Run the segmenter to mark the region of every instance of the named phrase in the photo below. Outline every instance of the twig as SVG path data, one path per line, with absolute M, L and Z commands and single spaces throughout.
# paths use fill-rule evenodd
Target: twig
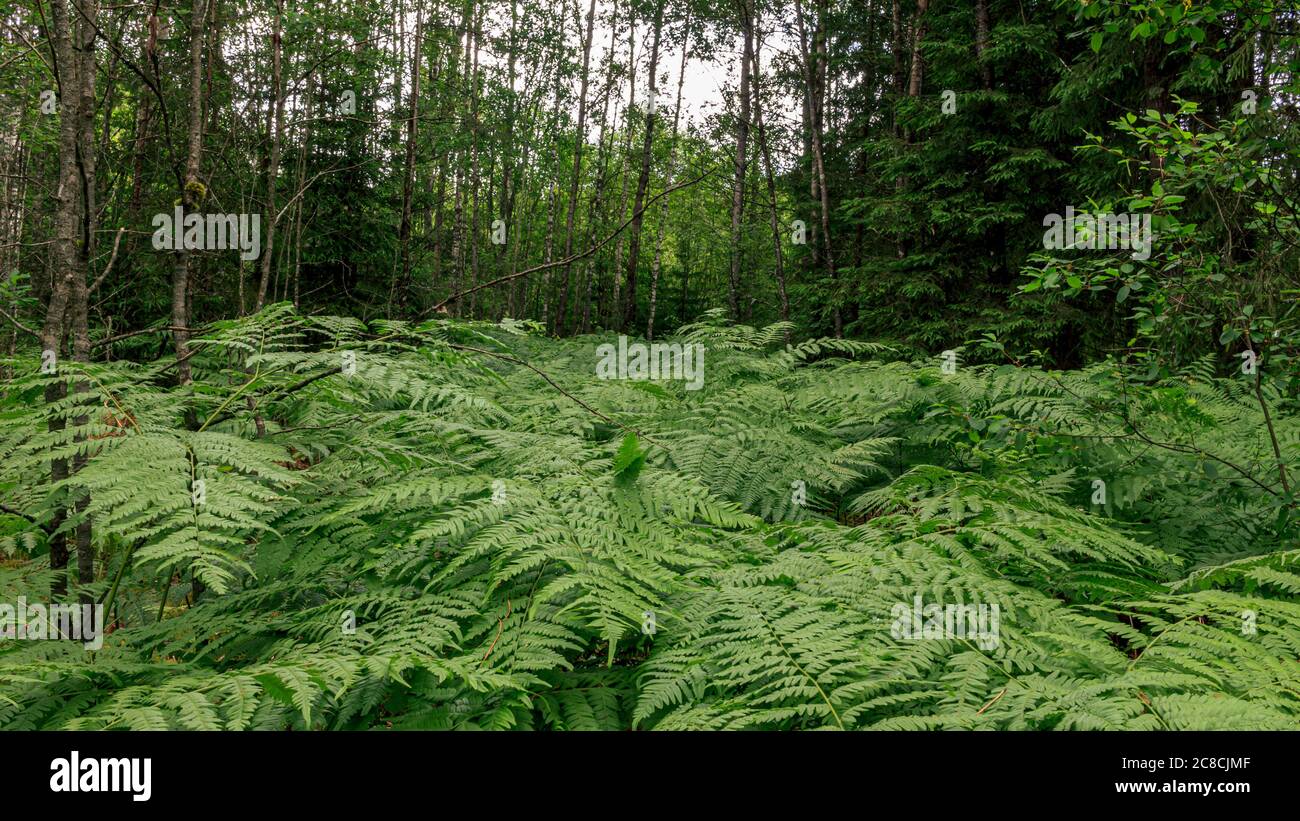
M 94 293 L 101 285 L 112 270 L 118 255 L 119 246 L 121 238 L 126 229 L 125 226 L 119 228 L 115 238 L 110 258 L 104 270 L 87 291 L 87 296 Z
M 1291 499 L 1291 490 L 1285 465 L 1277 436 L 1269 408 L 1262 391 L 1262 369 L 1256 366 L 1255 371 L 1254 392 L 1261 409 L 1276 461 L 1281 485 L 1288 499 L 1288 507 L 1294 508 L 1296 504 L 1295 500 Z M 1246 336 L 1247 344 L 1254 346 L 1250 339 L 1250 335 L 1247 331 Z
M 996 696 L 982 707 L 976 714 L 977 716 L 982 714 L 1005 695 L 1008 689 L 1004 687 Z
M 512 602 L 508 597 L 507 601 L 508 607 L 504 619 L 499 619 L 498 630 L 496 635 L 493 641 L 489 647 L 482 660 L 486 661 L 494 649 L 502 634 L 504 624 L 504 620 L 510 618 L 512 611 Z
M 10 321 L 15 327 L 39 339 L 41 338 L 40 333 L 23 324 L 15 317 L 11 315 L 1 307 L 0 314 Z

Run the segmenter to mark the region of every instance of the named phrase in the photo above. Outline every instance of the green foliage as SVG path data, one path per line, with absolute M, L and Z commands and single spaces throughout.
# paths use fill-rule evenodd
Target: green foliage
M 1003 729 L 1290 728 L 1300 721 L 1300 584 L 1292 513 L 1255 392 L 1209 363 L 1146 382 L 1115 361 L 1064 374 L 1013 365 L 960 366 L 955 374 L 883 346 L 826 339 L 787 345 L 784 324 L 752 329 L 707 317 L 674 340 L 705 345 L 705 387 L 595 379 L 599 337 L 547 340 L 519 326 L 439 320 L 420 325 L 300 316 L 280 304 L 245 320 L 220 323 L 195 339 L 195 385 L 170 388 L 158 365 L 63 363 L 57 376 L 40 376 L 36 357 L 17 357 L 0 405 L 1 482 L 9 515 L 0 516 L 2 601 L 49 596 L 48 532 L 61 499 L 70 512 L 64 531 L 90 520 L 103 575 L 79 588 L 111 603 L 113 628 L 98 652 L 67 641 L 0 642 L 0 728 Z M 991 632 L 913 636 L 901 627 L 915 602 L 998 610 Z M 1300 429 L 1288 398 L 1266 392 L 1286 469 L 1300 464 Z M 59 453 L 86 460 L 70 479 L 49 484 L 48 460 Z M 69 398 L 44 407 L 39 396 L 52 378 L 69 383 Z M 206 479 L 206 502 L 193 501 L 193 478 Z M 338 368 L 344 351 L 356 356 L 354 373 Z M 67 424 L 49 431 L 48 413 Z

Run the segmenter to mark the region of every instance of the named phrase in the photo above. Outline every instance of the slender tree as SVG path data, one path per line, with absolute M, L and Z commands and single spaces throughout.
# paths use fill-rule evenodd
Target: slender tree
M 645 115 L 645 128 L 638 180 L 630 229 L 625 302 L 622 325 L 625 332 L 635 325 L 637 304 L 637 273 L 644 211 L 643 207 L 649 183 L 656 116 L 656 97 L 657 69 L 664 12 L 665 0 L 658 0 L 652 25 L 652 42 L 647 71 L 649 94 Z

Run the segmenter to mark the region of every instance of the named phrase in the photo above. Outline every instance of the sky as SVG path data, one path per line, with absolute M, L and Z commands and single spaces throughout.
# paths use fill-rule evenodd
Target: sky
M 687 62 L 682 92 L 683 107 L 682 126 L 703 124 L 705 118 L 724 110 L 725 88 L 729 83 L 733 95 L 738 80 L 737 71 L 742 45 L 738 31 L 731 40 L 715 44 L 710 59 L 704 59 L 697 50 L 698 42 L 692 45 L 692 54 Z M 680 31 L 670 32 L 665 28 L 659 59 L 658 103 L 670 112 L 675 95 L 682 54 Z M 591 80 L 589 99 L 596 96 L 610 41 L 610 16 L 613 6 L 612 0 L 598 0 L 590 67 Z M 639 20 L 636 33 L 637 93 L 638 105 L 644 105 L 648 89 L 646 64 L 650 43 L 650 20 Z M 777 52 L 790 46 L 780 32 L 765 32 L 761 56 L 765 73 L 770 67 L 770 60 Z M 509 10 L 502 5 L 489 10 L 485 24 L 489 30 L 503 33 L 509 29 Z M 627 36 L 625 20 L 620 20 L 620 29 L 616 52 L 625 60 Z M 570 18 L 566 31 L 567 40 L 576 51 L 580 46 L 579 37 Z M 576 99 L 578 79 L 574 78 L 572 90 Z M 481 54 L 480 62 L 490 62 L 489 58 Z M 694 36 L 698 39 L 699 29 L 696 24 Z M 626 82 L 622 94 L 626 103 Z M 577 52 L 574 59 L 581 60 L 581 53 Z M 599 110 L 592 119 L 599 120 Z

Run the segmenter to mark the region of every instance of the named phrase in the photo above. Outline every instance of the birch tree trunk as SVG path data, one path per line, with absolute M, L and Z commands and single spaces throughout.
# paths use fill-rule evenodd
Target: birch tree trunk
M 740 289 L 740 274 L 742 251 L 742 226 L 744 206 L 745 182 L 748 163 L 748 141 L 750 124 L 751 70 L 753 59 L 753 0 L 741 0 L 739 8 L 740 20 L 743 36 L 743 49 L 740 70 L 739 103 L 731 210 L 730 263 L 728 286 L 728 298 L 731 317 L 737 321 L 741 320 Z
M 579 104 L 574 142 L 574 159 L 570 182 L 566 219 L 566 233 L 564 259 L 572 256 L 574 244 L 575 219 L 581 176 L 581 160 L 586 138 L 587 99 L 589 84 L 590 56 L 594 33 L 595 0 L 590 0 L 583 37 L 583 57 L 580 83 Z M 566 264 L 563 268 L 554 326 L 557 334 L 563 334 L 566 326 L 571 272 L 571 266 Z
M 774 255 L 774 273 L 777 283 L 780 302 L 781 320 L 789 321 L 789 302 L 785 280 L 783 250 L 777 205 L 777 197 L 774 170 L 765 127 L 762 104 L 761 61 L 760 55 L 762 42 L 761 28 L 756 17 L 755 22 L 756 33 L 755 44 L 752 56 L 753 64 L 754 112 L 758 144 L 763 163 L 767 190 Z
M 622 223 L 627 212 L 628 164 L 631 155 L 632 117 L 631 113 L 635 107 L 636 91 L 635 79 L 636 75 L 635 45 L 636 19 L 634 7 L 629 0 L 628 63 L 629 67 L 628 90 L 629 96 L 625 112 L 626 125 L 624 145 L 619 157 L 621 175 L 618 224 Z M 612 276 L 612 298 L 609 303 L 607 318 L 610 327 L 621 320 L 623 261 L 625 235 L 620 235 L 616 241 L 614 253 L 614 268 Z
M 656 120 L 655 105 L 658 57 L 659 53 L 665 0 L 660 0 L 656 8 L 653 26 L 652 44 L 648 67 L 649 104 L 647 108 L 645 132 L 637 187 L 633 209 L 633 215 L 630 227 L 629 254 L 627 269 L 627 283 L 622 327 L 625 332 L 631 329 L 635 324 L 637 292 L 637 272 L 642 226 L 644 218 L 643 206 L 649 182 L 654 130 Z
M 669 216 L 669 203 L 670 195 L 665 194 L 661 200 L 660 219 L 657 232 L 651 274 L 647 324 L 647 340 L 653 340 L 657 305 L 658 287 L 661 271 L 663 243 Z M 675 98 L 673 123 L 670 136 L 668 186 L 673 185 L 676 175 L 677 142 L 680 120 L 681 106 L 685 69 L 687 65 L 690 45 L 690 31 L 693 8 L 688 7 L 684 25 L 682 46 L 683 50 Z

